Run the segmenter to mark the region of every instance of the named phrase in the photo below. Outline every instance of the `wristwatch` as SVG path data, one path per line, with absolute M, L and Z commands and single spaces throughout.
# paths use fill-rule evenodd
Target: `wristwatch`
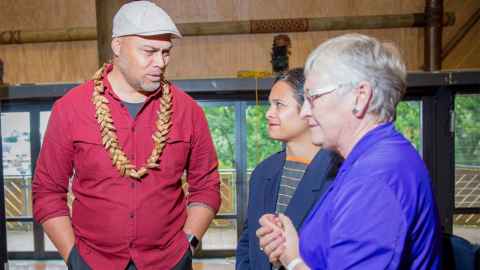
M 191 234 L 187 234 L 187 239 L 189 243 L 191 248 L 192 248 L 192 252 L 194 252 L 198 249 L 200 241 L 199 240 L 195 235 Z

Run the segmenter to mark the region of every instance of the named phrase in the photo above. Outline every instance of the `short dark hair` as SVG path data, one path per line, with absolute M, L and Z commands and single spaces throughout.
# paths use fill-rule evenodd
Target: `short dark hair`
M 275 78 L 274 83 L 274 84 L 280 81 L 282 81 L 288 83 L 294 90 L 294 96 L 300 106 L 302 106 L 304 102 L 304 87 L 305 79 L 304 72 L 303 68 L 294 68 L 287 71 L 285 71 L 281 73 Z

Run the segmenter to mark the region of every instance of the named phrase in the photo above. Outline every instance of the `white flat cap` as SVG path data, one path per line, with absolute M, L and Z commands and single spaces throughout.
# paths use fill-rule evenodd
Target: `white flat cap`
M 181 34 L 168 14 L 156 4 L 149 1 L 133 1 L 125 4 L 121 7 L 114 17 L 113 22 L 112 37 L 117 37 L 131 35 L 149 36 L 166 34 L 170 34 L 174 37 L 182 38 Z

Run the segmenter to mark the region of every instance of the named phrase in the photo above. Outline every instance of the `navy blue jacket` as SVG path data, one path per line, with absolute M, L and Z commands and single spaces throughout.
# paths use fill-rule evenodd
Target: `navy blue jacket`
M 260 251 L 258 238 L 255 233 L 259 226 L 259 219 L 263 214 L 275 212 L 278 194 L 281 178 L 286 157 L 285 151 L 281 151 L 271 156 L 260 163 L 253 172 L 250 180 L 248 209 L 247 218 L 236 251 L 236 270 L 271 270 L 271 265 L 267 257 L 262 250 Z M 288 206 L 285 213 L 292 221 L 294 225 L 298 230 L 310 210 L 327 189 L 329 185 L 333 180 L 340 165 L 341 159 L 338 155 L 326 150 L 320 150 L 309 165 Z

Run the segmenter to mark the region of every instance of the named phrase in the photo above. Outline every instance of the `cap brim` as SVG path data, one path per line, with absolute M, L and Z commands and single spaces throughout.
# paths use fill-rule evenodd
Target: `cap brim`
M 149 36 L 166 35 L 170 35 L 171 38 L 179 38 L 179 39 L 183 37 L 179 32 L 169 31 L 151 31 L 149 32 L 143 32 L 119 33 L 112 35 L 112 38 L 118 37 L 135 35 L 142 36 Z

